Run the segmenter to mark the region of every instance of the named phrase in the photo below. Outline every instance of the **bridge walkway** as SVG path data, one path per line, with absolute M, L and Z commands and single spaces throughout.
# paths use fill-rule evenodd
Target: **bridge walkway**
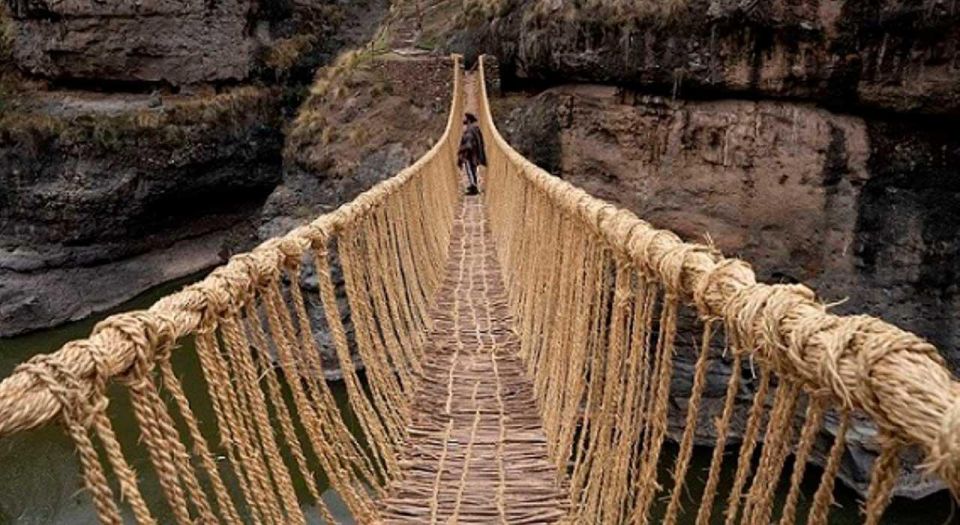
M 519 340 L 514 331 L 481 197 L 465 197 L 455 225 L 445 279 L 432 314 L 434 325 L 424 352 L 424 380 L 413 406 L 413 418 L 401 463 L 405 475 L 388 489 L 388 498 L 382 502 L 382 523 L 549 523 L 561 520 L 568 511 L 565 480 L 558 479 L 554 465 L 548 460 L 545 437 L 530 382 L 517 355 Z

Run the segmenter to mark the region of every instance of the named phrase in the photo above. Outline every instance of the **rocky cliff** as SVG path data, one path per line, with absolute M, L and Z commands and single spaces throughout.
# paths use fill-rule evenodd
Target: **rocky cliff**
M 173 85 L 218 81 L 237 81 L 246 79 L 255 65 L 257 45 L 251 25 L 257 21 L 257 2 L 253 0 L 221 0 L 214 2 L 202 0 L 115 0 L 108 2 L 89 0 L 9 0 L 15 21 L 14 58 L 19 67 L 33 75 L 64 81 L 166 82 Z
M 691 0 L 619 2 L 601 1 L 567 2 L 555 0 L 476 0 L 461 22 L 463 30 L 450 39 L 452 47 L 471 52 L 481 49 L 497 54 L 504 66 L 504 79 L 553 83 L 583 81 L 641 87 L 646 91 L 696 97 L 724 97 L 807 99 L 832 108 L 848 109 L 853 107 L 926 114 L 960 114 L 960 7 L 952 0 Z
M 384 48 L 367 47 L 343 55 L 331 65 L 320 70 L 308 97 L 288 130 L 284 153 L 283 181 L 270 195 L 263 209 L 258 232 L 261 239 L 277 236 L 349 201 L 378 182 L 395 175 L 429 150 L 444 131 L 450 102 L 452 62 L 447 58 L 396 53 Z M 328 377 L 339 377 L 339 367 L 317 292 L 318 288 L 312 265 L 307 264 L 302 280 L 307 299 L 307 309 L 324 361 Z M 343 292 L 338 294 L 348 335 L 352 336 L 352 325 Z M 343 285 L 338 262 L 334 260 L 334 282 L 340 292 Z
M 847 301 L 836 310 L 876 315 L 928 337 L 941 348 L 956 369 L 960 363 L 960 332 L 955 313 L 960 310 L 960 236 L 957 229 L 960 206 L 960 140 L 945 127 L 922 121 L 879 119 L 832 113 L 809 105 L 771 101 L 674 101 L 617 88 L 581 85 L 551 89 L 526 102 L 506 120 L 512 142 L 543 167 L 601 197 L 636 211 L 642 217 L 691 239 L 711 239 L 722 251 L 748 259 L 763 279 L 774 282 L 802 282 L 812 285 L 826 302 Z
M 220 263 L 227 247 L 245 244 L 240 226 L 258 208 L 279 179 L 280 124 L 279 97 L 274 89 L 247 87 L 200 99 L 170 97 L 161 110 L 149 108 L 149 95 L 107 96 L 73 93 L 46 94 L 36 108 L 23 108 L 0 120 L 0 310 L 0 333 L 8 334 L 84 317 L 94 310 L 114 305 L 149 287 Z
M 960 362 L 960 332 L 957 327 L 960 238 L 957 231 L 960 190 L 956 168 L 960 147 L 959 138 L 924 121 L 887 121 L 833 113 L 808 104 L 740 100 L 690 101 L 670 100 L 610 86 L 578 85 L 552 88 L 532 98 L 501 102 L 514 108 L 500 118 L 508 139 L 529 158 L 560 176 L 600 197 L 631 209 L 655 225 L 675 231 L 685 238 L 714 243 L 722 252 L 749 260 L 762 280 L 770 282 L 803 282 L 815 288 L 825 302 L 846 301 L 834 310 L 875 315 L 922 334 L 938 344 L 955 369 Z M 850 432 L 850 454 L 841 473 L 850 486 L 865 491 L 871 455 L 876 448 L 870 425 L 861 422 Z M 713 417 L 719 416 L 730 365 L 719 354 L 712 364 L 701 427 L 704 444 L 709 443 Z M 683 412 L 697 354 L 692 347 L 678 353 L 674 386 L 676 435 L 682 432 Z M 922 496 L 941 486 L 907 471 L 898 493 Z M 751 373 L 745 370 L 744 404 L 750 399 Z
M 600 84 L 610 88 L 574 87 L 549 90 L 512 114 L 514 141 L 543 166 L 688 237 L 709 234 L 728 253 L 745 256 L 767 280 L 811 282 L 827 300 L 848 300 L 838 310 L 875 314 L 926 336 L 942 349 L 956 369 L 960 369 L 960 329 L 957 325 L 960 247 L 957 225 L 960 204 L 959 141 L 954 132 L 960 113 L 960 6 L 945 0 L 770 0 L 679 0 L 671 2 L 577 2 L 502 0 L 470 3 L 447 43 L 472 55 L 485 51 L 497 53 L 505 86 L 529 91 L 562 84 Z
M 281 179 L 283 129 L 301 100 L 315 68 L 343 46 L 366 40 L 388 7 L 385 1 L 371 0 L 344 4 L 331 0 L 252 1 L 155 0 L 104 2 L 85 0 L 7 0 L 0 28 L 0 337 L 80 318 L 124 301 L 147 288 L 216 265 L 232 252 L 253 246 L 261 206 Z
M 266 238 L 286 232 L 293 226 L 339 206 L 380 181 L 396 174 L 429 150 L 443 132 L 450 101 L 452 62 L 446 58 L 411 58 L 391 53 L 379 53 L 366 50 L 345 55 L 334 65 L 320 72 L 309 97 L 299 111 L 288 132 L 284 152 L 284 182 L 273 192 L 264 210 L 261 237 Z

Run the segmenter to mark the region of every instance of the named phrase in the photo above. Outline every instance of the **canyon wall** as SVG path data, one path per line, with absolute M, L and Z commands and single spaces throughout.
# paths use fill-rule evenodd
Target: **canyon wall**
M 494 54 L 507 66 L 504 73 L 524 82 L 568 83 L 580 81 L 641 87 L 646 91 L 693 96 L 806 99 L 847 111 L 851 106 L 902 113 L 960 114 L 960 8 L 955 0 L 695 0 L 619 2 L 589 1 L 581 2 L 500 0 L 487 9 L 475 8 L 463 22 L 464 31 L 450 39 L 452 47 L 475 53 L 474 45 Z
M 88 0 L 7 0 L 0 13 L 0 338 L 80 318 L 123 302 L 147 288 L 215 266 L 257 242 L 256 230 L 263 204 L 282 178 L 284 128 L 303 99 L 314 70 L 342 47 L 366 41 L 388 9 L 386 1 L 284 0 L 265 2 L 250 0 L 119 0 L 112 3 Z
M 600 197 L 633 210 L 656 225 L 674 230 L 686 239 L 713 241 L 724 253 L 743 257 L 768 282 L 804 282 L 814 287 L 825 302 L 845 301 L 836 311 L 874 314 L 923 335 L 938 344 L 955 368 L 960 364 L 960 330 L 956 314 L 960 309 L 960 234 L 957 229 L 960 206 L 960 137 L 927 122 L 875 120 L 835 113 L 806 104 L 747 100 L 673 101 L 612 87 L 582 85 L 550 89 L 516 108 L 505 121 L 512 143 L 541 166 Z
M 908 123 L 868 122 L 857 116 L 837 114 L 806 104 L 748 100 L 674 101 L 609 86 L 579 85 L 552 88 L 530 99 L 511 102 L 514 108 L 499 118 L 507 139 L 529 158 L 555 174 L 601 198 L 630 209 L 656 226 L 673 230 L 686 239 L 714 244 L 725 254 L 741 257 L 752 264 L 760 279 L 769 282 L 802 282 L 815 288 L 824 302 L 842 302 L 833 311 L 873 314 L 935 340 L 955 370 L 960 361 L 956 313 L 960 310 L 957 288 L 960 241 L 957 231 L 960 189 L 951 174 L 958 162 L 957 138 L 929 128 L 912 129 Z M 848 485 L 865 491 L 875 445 L 871 425 L 861 420 L 848 433 L 849 454 L 841 472 Z M 731 366 L 718 347 L 711 363 L 698 440 L 710 444 L 714 418 L 720 414 Z M 671 419 L 674 435 L 681 435 L 697 351 L 684 343 L 677 353 Z M 911 470 L 905 472 L 897 493 L 919 497 L 941 487 Z M 745 366 L 743 391 L 738 408 L 742 425 L 755 382 Z M 829 447 L 829 434 L 824 432 L 821 454 Z M 902 139 L 918 136 L 923 146 Z
M 253 231 L 243 227 L 280 179 L 279 154 L 282 142 L 278 93 L 274 89 L 245 87 L 200 100 L 170 98 L 161 112 L 149 109 L 149 95 L 86 97 L 48 94 L 44 106 L 0 120 L 0 336 L 86 317 L 93 311 L 117 304 L 152 286 L 219 264 L 228 250 L 249 244 Z M 117 113 L 104 113 L 107 106 Z
M 960 327 L 957 319 L 960 279 L 960 172 L 960 140 L 954 131 L 960 118 L 960 6 L 949 0 L 687 0 L 672 2 L 578 2 L 506 0 L 471 4 L 447 45 L 470 54 L 496 53 L 505 86 L 530 92 L 564 84 L 610 85 L 549 90 L 512 114 L 515 142 L 542 166 L 689 238 L 701 238 L 707 231 L 726 253 L 747 257 L 762 277 L 772 281 L 801 281 L 813 284 L 827 301 L 846 300 L 837 311 L 871 313 L 919 333 L 938 345 L 956 370 L 960 369 Z
M 409 57 L 393 54 L 374 54 L 362 50 L 347 56 L 321 71 L 308 98 L 288 130 L 284 153 L 283 180 L 271 194 L 263 208 L 258 231 L 261 240 L 281 235 L 321 214 L 335 209 L 375 184 L 396 174 L 427 152 L 442 135 L 447 121 L 452 85 L 452 61 L 447 58 Z M 312 330 L 322 354 L 326 375 L 331 378 L 340 377 L 339 365 L 319 298 L 317 281 L 312 263 L 305 265 L 302 279 Z M 332 271 L 347 335 L 352 339 L 352 325 L 347 304 L 342 273 L 335 258 Z
M 174 85 L 216 81 L 239 81 L 247 78 L 255 64 L 257 44 L 249 24 L 256 19 L 257 2 L 253 0 L 113 0 L 106 2 L 91 0 L 9 0 L 15 23 L 13 57 L 18 66 L 33 75 L 61 81 L 118 82 L 165 82 Z

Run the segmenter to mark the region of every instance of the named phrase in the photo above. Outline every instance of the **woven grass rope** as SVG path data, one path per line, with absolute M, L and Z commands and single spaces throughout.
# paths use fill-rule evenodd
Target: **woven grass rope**
M 893 493 L 903 450 L 920 450 L 924 468 L 960 495 L 960 386 L 932 344 L 870 316 L 835 316 L 803 285 L 763 285 L 744 261 L 726 258 L 710 246 L 685 241 L 538 169 L 509 146 L 494 127 L 482 68 L 467 77 L 454 56 L 453 94 L 446 132 L 424 158 L 333 212 L 234 258 L 200 282 L 160 300 L 148 310 L 118 314 L 100 323 L 89 337 L 24 363 L 0 385 L 0 438 L 59 421 L 76 447 L 85 487 L 102 523 L 336 523 L 322 492 L 325 479 L 359 523 L 633 523 L 822 524 L 829 522 L 836 482 L 851 425 L 865 418 L 878 428 L 878 451 L 862 510 L 865 523 L 878 524 Z M 468 109 L 477 114 L 488 144 L 483 196 L 463 198 L 456 163 L 461 114 Z M 126 388 L 148 461 L 134 466 L 117 437 L 108 409 L 112 383 Z M 170 356 L 192 338 L 214 420 L 202 423 Z M 691 494 L 693 446 L 703 434 L 712 436 L 713 451 L 700 493 Z M 709 376 L 721 361 L 730 372 L 715 419 L 704 417 Z M 336 358 L 348 399 L 341 405 L 325 380 L 321 341 Z M 805 467 L 823 436 L 829 436 L 823 470 L 815 478 Z M 688 392 L 675 392 L 681 354 L 693 360 Z M 146 498 L 145 478 L 156 479 L 161 498 Z M 732 442 L 740 443 L 735 457 L 723 453 Z M 817 489 L 806 499 L 801 486 L 813 483 Z M 677 454 L 666 454 L 667 441 L 676 440 Z M 732 473 L 729 487 L 721 483 L 721 470 Z

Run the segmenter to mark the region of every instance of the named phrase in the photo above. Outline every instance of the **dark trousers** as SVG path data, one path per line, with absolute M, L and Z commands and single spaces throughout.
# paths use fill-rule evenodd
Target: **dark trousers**
M 478 183 L 477 166 L 475 166 L 470 162 L 464 162 L 464 168 L 466 172 L 468 181 L 468 185 L 472 187 L 477 187 Z

